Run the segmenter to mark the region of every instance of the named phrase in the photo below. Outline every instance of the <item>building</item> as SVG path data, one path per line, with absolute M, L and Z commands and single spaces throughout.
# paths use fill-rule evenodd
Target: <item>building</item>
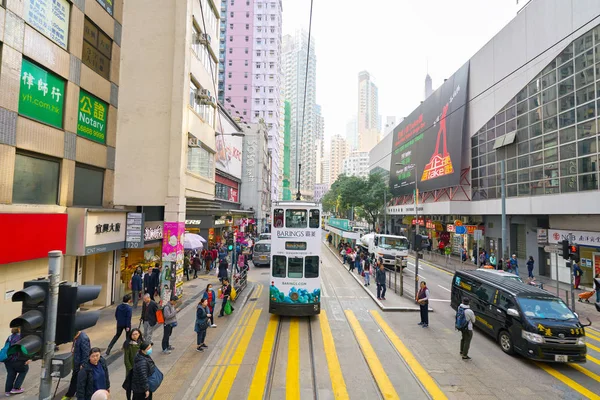
M 314 194 L 314 201 L 316 202 L 320 202 L 323 197 L 327 192 L 329 188 L 328 185 L 321 183 L 315 185 Z
M 379 141 L 380 123 L 380 119 L 378 111 L 378 88 L 372 80 L 370 75 L 366 70 L 359 73 L 358 85 L 359 89 L 358 110 L 358 150 L 362 152 L 369 152 Z
M 385 124 L 383 128 L 382 134 L 382 138 L 386 136 L 394 130 L 394 129 L 397 125 L 402 119 L 398 121 L 397 117 L 393 116 L 387 116 L 385 120 Z
M 598 186 L 598 115 L 595 65 L 600 61 L 600 55 L 594 50 L 600 43 L 600 2 L 552 1 L 552 12 L 548 13 L 548 1 L 532 0 L 508 24 L 394 130 L 391 185 L 396 196 L 387 213 L 394 215 L 393 226 L 411 226 L 414 209 L 414 172 L 401 164 L 417 163 L 422 225 L 433 235 L 435 244 L 441 240 L 449 243 L 456 251 L 463 243 L 471 251 L 474 247 L 474 230 L 481 230 L 483 237 L 480 244 L 500 257 L 515 253 L 522 266 L 529 255 L 536 259 L 534 275 L 548 276 L 568 282 L 571 275 L 563 260 L 550 255 L 543 248 L 566 238 L 581 246 L 582 285 L 590 287 L 593 274 L 600 272 L 600 209 Z M 501 197 L 503 164 L 506 172 L 506 238 L 502 241 Z M 406 135 L 421 126 L 425 127 L 418 145 L 409 146 Z M 460 234 L 461 229 L 453 223 L 460 219 L 468 234 Z M 463 112 L 453 112 L 462 106 Z
M 298 167 L 301 163 L 300 178 L 300 189 L 302 196 L 308 199 L 313 196 L 316 179 L 317 160 L 314 145 L 318 136 L 315 130 L 316 113 L 316 58 L 314 36 L 311 41 L 309 54 L 308 49 L 308 33 L 303 30 L 297 30 L 294 35 L 285 35 L 283 39 L 282 59 L 284 82 L 284 99 L 290 102 L 291 113 L 290 170 L 292 192 L 297 193 Z M 308 74 L 307 71 L 307 55 L 308 53 Z M 306 100 L 303 96 L 306 91 Z
M 353 116 L 346 124 L 346 139 L 351 151 L 352 150 L 358 150 L 358 120 L 357 116 Z
M 334 135 L 331 140 L 330 152 L 329 165 L 329 184 L 331 185 L 337 180 L 338 176 L 342 173 L 343 167 L 343 161 L 347 158 L 349 151 L 347 143 L 345 139 L 340 135 Z
M 326 152 L 320 162 L 321 164 L 321 182 L 325 184 L 326 184 L 329 188 L 332 183 L 330 180 L 331 176 L 330 169 L 330 160 L 329 153 Z
M 348 157 L 344 159 L 343 164 L 342 173 L 349 176 L 353 176 L 364 177 L 368 176 L 369 172 L 369 152 L 364 152 L 353 151 L 349 153 Z
M 104 7 L 97 1 L 76 1 L 59 0 L 52 2 L 16 1 L 0 2 L 0 169 L 0 236 L 4 246 L 0 256 L 0 285 L 5 295 L 0 299 L 2 332 L 6 337 L 10 320 L 20 314 L 20 303 L 11 303 L 11 293 L 22 289 L 24 281 L 48 275 L 48 251 L 61 250 L 64 256 L 60 279 L 81 283 L 102 285 L 102 291 L 91 306 L 107 306 L 115 301 L 114 290 L 121 278 L 117 267 L 121 252 L 126 246 L 125 228 L 126 214 L 121 210 L 114 210 L 114 180 L 117 119 L 119 114 L 121 39 L 123 16 L 123 0 L 117 0 Z
M 425 78 L 424 87 L 424 100 L 426 99 L 433 93 L 432 80 L 429 74 L 427 73 Z
M 391 154 L 390 150 L 393 145 L 393 135 L 390 131 L 369 153 L 368 158 L 368 174 L 375 173 L 383 174 L 386 181 L 389 180 L 391 158 Z

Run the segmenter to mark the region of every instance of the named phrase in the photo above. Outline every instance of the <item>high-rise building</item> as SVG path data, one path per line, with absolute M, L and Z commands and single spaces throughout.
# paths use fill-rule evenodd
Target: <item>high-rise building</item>
M 362 152 L 368 152 L 379 142 L 380 118 L 378 111 L 378 88 L 371 79 L 370 74 L 366 71 L 359 72 L 359 89 L 358 112 L 358 150 Z
M 346 127 L 346 139 L 349 146 L 351 150 L 358 150 L 358 122 L 356 114 L 347 122 Z
M 428 72 L 425 78 L 424 95 L 424 99 L 427 99 L 433 92 L 432 84 L 432 80 Z
M 329 165 L 330 178 L 329 179 L 329 184 L 332 185 L 337 179 L 342 172 L 343 166 L 343 162 L 347 157 L 349 152 L 347 143 L 345 139 L 340 135 L 334 135 L 331 140 L 330 152 Z
M 344 159 L 343 164 L 342 173 L 349 176 L 355 176 L 364 177 L 368 176 L 369 172 L 369 152 L 364 152 L 352 151 L 347 158 Z
M 330 187 L 331 183 L 330 178 L 330 160 L 329 153 L 324 153 L 324 155 L 320 162 L 321 164 L 321 181 L 329 187 Z
M 282 59 L 284 82 L 284 99 L 290 102 L 291 112 L 290 171 L 292 191 L 297 193 L 298 165 L 301 164 L 300 177 L 300 190 L 302 195 L 311 198 L 314 194 L 314 185 L 316 181 L 316 171 L 317 161 L 315 145 L 318 136 L 315 128 L 316 114 L 316 57 L 314 39 L 311 39 L 310 52 L 308 54 L 308 33 L 303 30 L 297 30 L 294 35 L 286 35 L 283 39 Z M 307 53 L 308 55 L 308 74 L 307 71 Z
M 282 110 L 280 89 L 282 77 L 281 59 L 282 23 L 282 1 L 255 0 L 238 2 L 222 0 L 221 5 L 222 16 L 220 28 L 220 42 L 219 95 L 228 111 L 235 117 L 239 117 L 242 121 L 256 123 L 264 121 L 268 129 L 269 147 L 272 156 L 271 185 L 272 198 L 279 199 L 281 162 L 281 152 L 283 131 L 281 114 Z

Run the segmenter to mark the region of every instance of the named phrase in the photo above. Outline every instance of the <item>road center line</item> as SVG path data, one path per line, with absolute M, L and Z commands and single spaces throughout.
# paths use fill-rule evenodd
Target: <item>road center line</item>
M 338 400 L 344 400 L 349 399 L 349 396 L 337 354 L 334 340 L 325 310 L 321 310 L 319 317 L 319 324 L 321 329 L 325 354 L 327 361 L 330 378 L 331 379 L 334 398 Z

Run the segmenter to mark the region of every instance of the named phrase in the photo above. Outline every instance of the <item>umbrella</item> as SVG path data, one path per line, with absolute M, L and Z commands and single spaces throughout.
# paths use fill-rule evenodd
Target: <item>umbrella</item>
M 184 239 L 184 249 L 195 249 L 204 247 L 202 242 L 206 242 L 206 238 L 205 240 L 202 236 L 196 234 L 186 233 L 185 232 Z

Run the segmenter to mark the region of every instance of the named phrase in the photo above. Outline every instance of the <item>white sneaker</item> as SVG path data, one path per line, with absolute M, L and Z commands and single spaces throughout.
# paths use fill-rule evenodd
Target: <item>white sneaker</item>
M 216 324 L 212 324 L 211 327 L 211 328 L 215 328 L 218 326 Z

